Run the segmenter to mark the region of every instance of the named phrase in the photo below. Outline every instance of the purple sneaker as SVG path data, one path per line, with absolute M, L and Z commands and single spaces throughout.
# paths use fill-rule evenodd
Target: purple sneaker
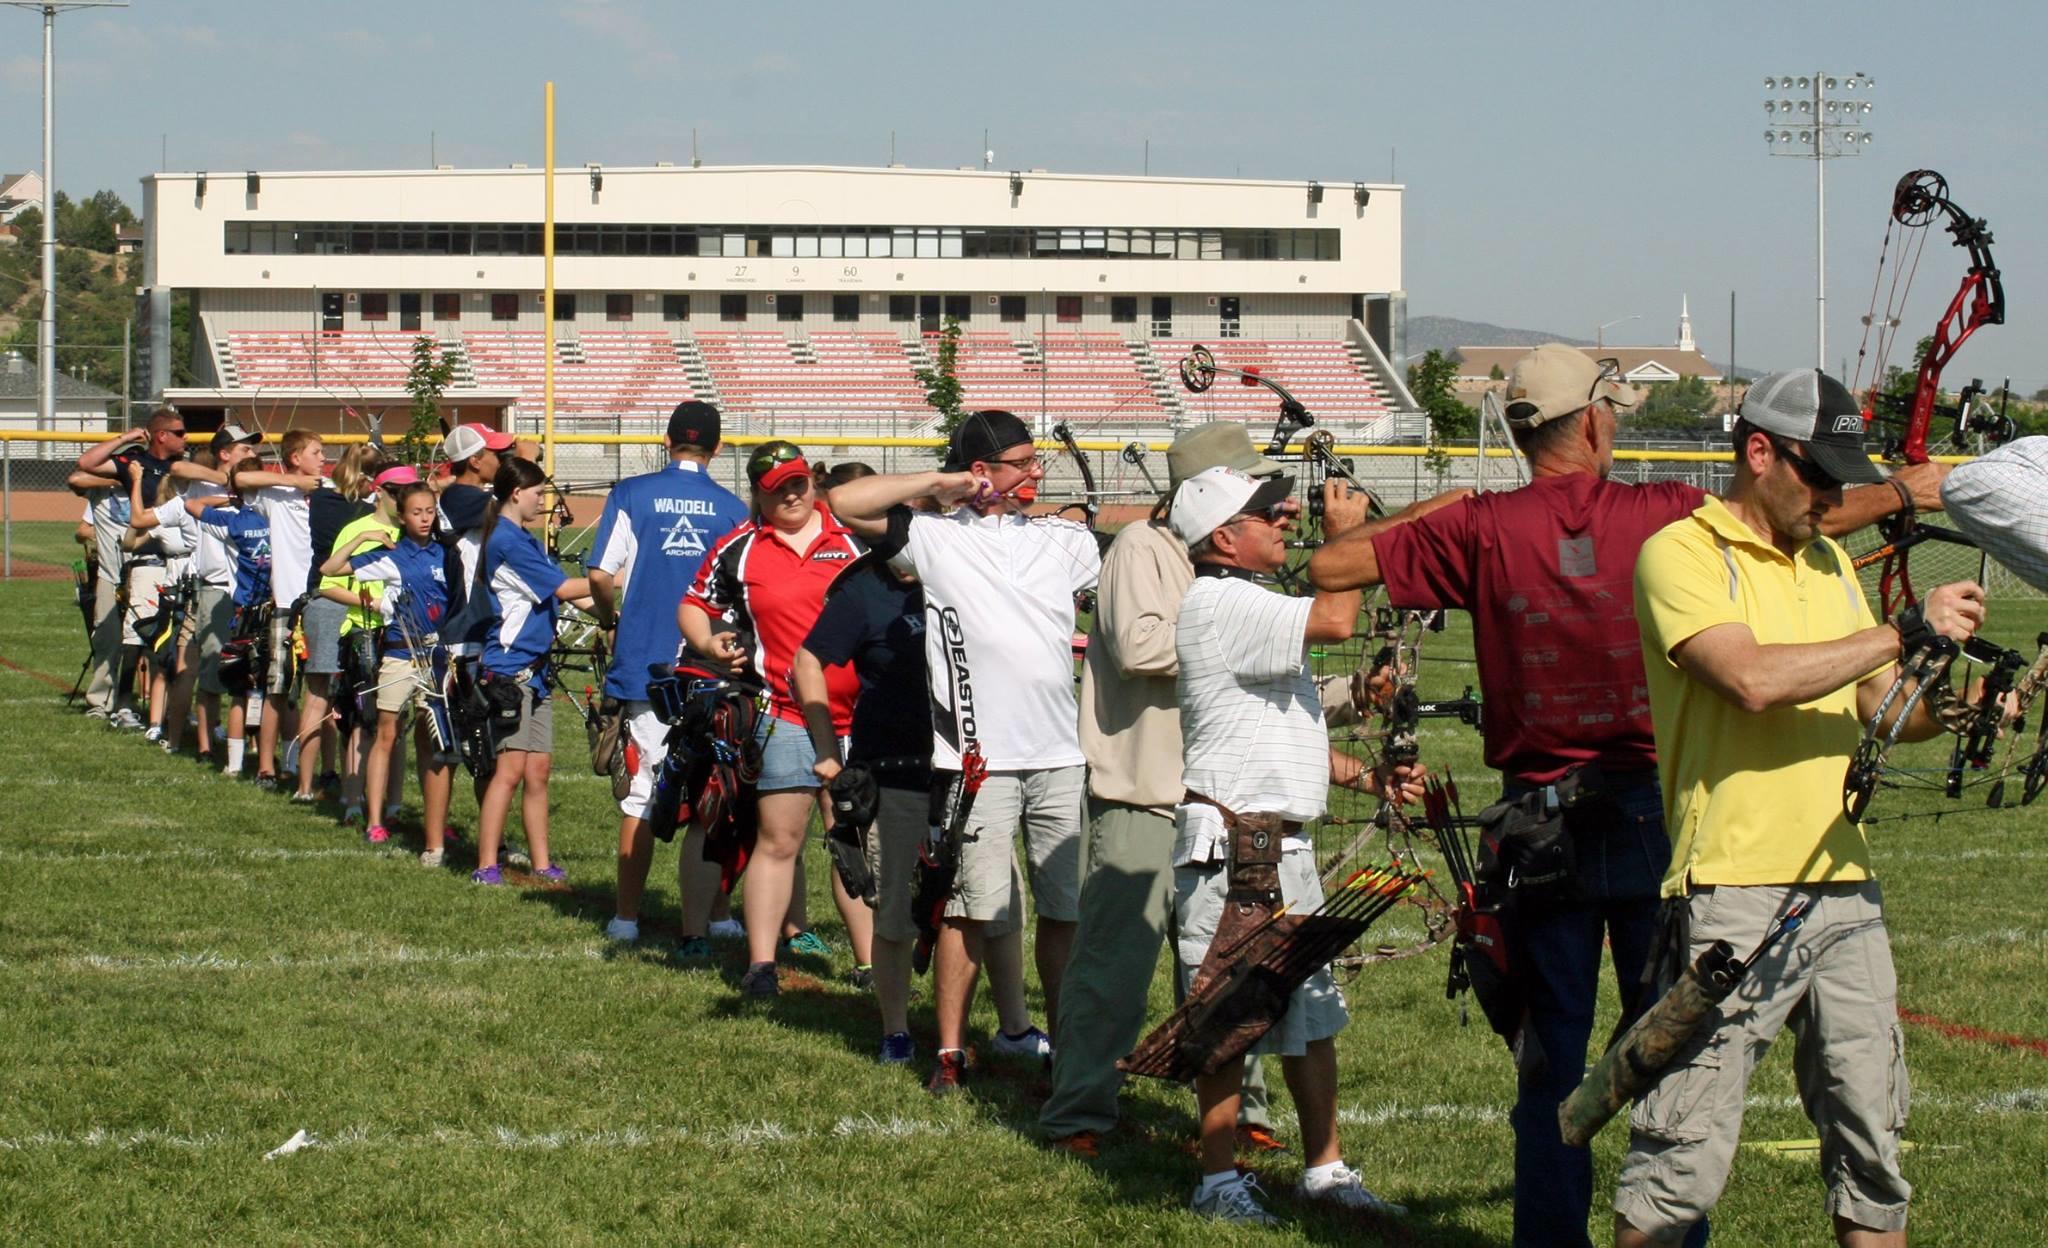
M 558 864 L 551 864 L 548 868 L 532 872 L 535 878 L 553 883 L 561 883 L 566 881 L 566 872 Z
M 496 863 L 473 871 L 470 877 L 472 883 L 480 885 L 493 886 L 503 885 L 502 875 Z

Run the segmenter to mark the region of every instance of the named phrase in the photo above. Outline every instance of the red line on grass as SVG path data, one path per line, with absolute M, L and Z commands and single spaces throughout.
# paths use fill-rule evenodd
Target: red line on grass
M 71 683 L 50 675 L 24 667 L 0 655 L 0 667 L 28 676 L 62 692 L 68 694 L 74 691 Z
M 1970 1025 L 1953 1022 L 1902 1008 L 1897 1011 L 1903 1021 L 1927 1028 L 1947 1037 L 2030 1052 L 2048 1058 L 2048 1040 L 1986 1030 Z

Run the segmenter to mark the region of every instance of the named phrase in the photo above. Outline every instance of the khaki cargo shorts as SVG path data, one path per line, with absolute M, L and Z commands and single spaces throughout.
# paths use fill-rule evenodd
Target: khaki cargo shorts
M 1085 766 L 1073 766 L 1039 770 L 990 772 L 976 796 L 960 857 L 954 897 L 946 908 L 946 916 L 998 923 L 1006 930 L 1022 921 L 1022 882 L 1013 847 L 1013 835 L 1022 827 L 1034 906 L 1040 919 L 1078 922 L 1085 776 Z
M 1723 1190 L 1737 1147 L 1749 1077 L 1781 1030 L 1789 1026 L 1795 1038 L 1794 1074 L 1804 1108 L 1818 1130 L 1827 1212 L 1878 1232 L 1904 1229 L 1911 1188 L 1900 1170 L 1900 1135 L 1907 1117 L 1910 1092 L 1896 1002 L 1896 979 L 1883 919 L 1881 890 L 1876 882 L 1790 886 L 1723 886 L 1698 889 L 1690 899 L 1690 960 L 1721 939 L 1746 958 L 1796 897 L 1815 902 L 1802 927 L 1779 940 L 1637 1103 L 1630 1117 L 1632 1139 L 1621 1169 L 1614 1210 L 1641 1232 L 1670 1239 L 1711 1210 Z

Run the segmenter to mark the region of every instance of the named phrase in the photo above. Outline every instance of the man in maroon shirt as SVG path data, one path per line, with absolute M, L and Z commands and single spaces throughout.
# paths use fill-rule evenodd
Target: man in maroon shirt
M 1319 590 L 1337 591 L 1385 583 L 1392 604 L 1415 609 L 1458 608 L 1472 613 L 1484 714 L 1484 754 L 1512 798 L 1554 784 L 1576 769 L 1599 778 L 1600 798 L 1566 812 L 1565 825 L 1577 869 L 1564 894 L 1517 901 L 1510 929 L 1528 1008 L 1512 1122 L 1516 1133 L 1515 1244 L 1587 1245 L 1592 1176 L 1589 1150 L 1562 1144 L 1555 1109 L 1581 1077 L 1594 1014 L 1603 941 L 1611 946 L 1624 1014 L 1630 1019 L 1649 1003 L 1641 977 L 1655 934 L 1658 891 L 1669 858 L 1632 585 L 1637 553 L 1646 538 L 1701 506 L 1705 491 L 1679 481 L 1636 485 L 1610 481 L 1617 413 L 1640 400 L 1614 361 L 1595 361 L 1574 347 L 1548 343 L 1518 360 L 1507 381 L 1505 411 L 1512 435 L 1532 467 L 1532 482 L 1511 492 L 1471 495 L 1444 507 L 1369 524 L 1323 546 L 1310 561 L 1310 577 Z M 1944 468 L 1931 464 L 1898 471 L 1889 483 L 1849 490 L 1826 524 L 1831 536 L 1861 527 L 1905 505 L 1936 510 Z

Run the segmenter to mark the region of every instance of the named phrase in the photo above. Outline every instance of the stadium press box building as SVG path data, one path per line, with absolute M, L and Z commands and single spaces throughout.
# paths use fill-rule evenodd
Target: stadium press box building
M 1004 407 L 1049 426 L 1163 437 L 1179 425 L 1226 415 L 1271 420 L 1271 395 L 1224 381 L 1202 396 L 1181 387 L 1177 364 L 1199 342 L 1227 366 L 1255 368 L 1283 383 L 1346 440 L 1393 440 L 1421 427 L 1397 370 L 1406 318 L 1401 276 L 1401 186 L 1380 184 L 891 168 L 588 166 L 557 171 L 553 323 L 543 308 L 543 172 L 529 168 L 384 171 L 158 173 L 144 180 L 148 386 L 204 428 L 215 418 L 251 419 L 266 428 L 360 429 L 359 416 L 391 411 L 402 426 L 413 346 L 422 335 L 455 365 L 443 413 L 529 432 L 542 420 L 544 362 L 554 355 L 557 429 L 575 432 L 654 432 L 676 402 L 694 395 L 720 404 L 731 430 L 809 435 L 916 433 L 932 416 L 914 372 L 932 362 L 943 325 L 957 319 L 962 332 L 957 367 L 969 407 Z M 182 290 L 193 299 L 193 387 L 169 387 L 170 296 Z

